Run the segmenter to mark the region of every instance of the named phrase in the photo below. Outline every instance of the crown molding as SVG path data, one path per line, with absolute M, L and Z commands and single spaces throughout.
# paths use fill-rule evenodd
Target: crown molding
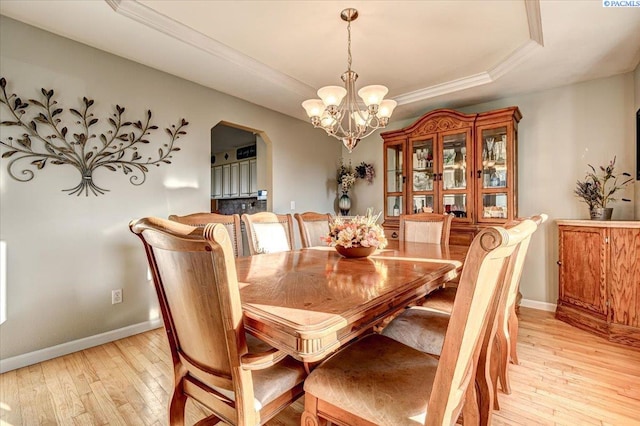
M 529 29 L 530 39 L 536 42 L 541 46 L 544 46 L 543 37 L 543 33 L 539 0 L 525 0 L 525 6 L 526 10 Z
M 495 81 L 513 69 L 539 48 L 543 47 L 543 39 L 539 0 L 524 0 L 527 17 L 529 32 L 529 40 L 517 48 L 503 60 L 488 70 L 480 73 L 447 82 L 399 95 L 393 98 L 400 105 L 404 105 L 459 91 L 490 83 Z
M 450 93 L 469 88 L 478 86 L 492 82 L 493 80 L 487 72 L 482 72 L 477 74 L 450 81 L 414 91 L 410 92 L 392 98 L 397 101 L 399 105 L 404 105 Z
M 316 90 L 313 88 L 248 56 L 217 41 L 190 27 L 183 24 L 144 5 L 135 0 L 104 0 L 115 12 L 199 49 L 209 54 L 234 64 L 252 74 L 255 78 L 267 80 L 302 96 L 308 96 Z
M 182 41 L 207 53 L 234 64 L 246 70 L 256 78 L 267 80 L 301 96 L 308 96 L 316 91 L 315 89 L 244 54 L 221 43 L 134 0 L 104 0 L 115 12 L 134 20 L 178 40 Z M 529 40 L 517 48 L 502 61 L 485 71 L 472 75 L 398 95 L 393 98 L 400 106 L 491 83 L 509 72 L 539 48 L 543 46 L 543 34 L 540 10 L 540 0 L 524 0 L 529 32 Z
M 490 76 L 492 81 L 494 81 L 506 74 L 522 62 L 534 52 L 542 47 L 538 42 L 530 39 L 522 45 L 514 50 L 507 58 L 487 71 Z

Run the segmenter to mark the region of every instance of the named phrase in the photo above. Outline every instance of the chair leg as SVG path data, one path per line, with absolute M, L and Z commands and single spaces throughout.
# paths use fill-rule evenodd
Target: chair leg
M 519 359 L 518 361 L 516 346 L 518 338 L 519 321 L 514 307 L 513 306 L 509 314 L 508 323 L 509 336 L 510 354 L 510 359 L 513 364 L 519 365 Z
M 501 388 L 505 394 L 511 394 L 511 390 L 509 381 L 508 372 L 510 353 L 510 347 L 509 338 L 503 329 L 499 328 L 495 338 L 498 355 L 495 364 L 491 366 L 495 368 L 495 372 L 492 367 L 492 382 L 493 380 L 495 394 L 497 395 L 497 386 L 499 380 Z
M 478 396 L 476 390 L 476 386 L 473 382 L 469 384 L 465 393 L 465 397 L 464 404 L 462 410 L 462 422 L 464 426 L 476 426 L 480 425 L 479 411 L 478 402 Z
M 500 374 L 502 353 L 503 351 L 500 345 L 499 339 L 494 339 L 494 346 L 491 352 L 492 359 L 489 367 L 490 371 L 490 385 L 492 390 L 493 400 L 493 409 L 498 410 L 500 409 L 498 401 L 498 378 Z
M 312 395 L 307 392 L 304 397 L 305 401 L 305 408 L 302 414 L 301 419 L 301 426 L 327 426 L 327 420 L 320 418 L 317 414 L 318 399 Z
M 495 396 L 494 391 L 494 384 L 492 378 L 492 364 L 495 364 L 497 355 L 495 348 L 496 343 L 494 339 L 489 339 L 487 346 L 481 349 L 476 372 L 475 381 L 479 419 L 479 424 L 483 426 L 490 425 L 491 421 L 492 411 L 494 407 Z
M 180 378 L 174 387 L 174 388 L 169 401 L 168 414 L 169 426 L 184 426 L 185 409 L 187 398 L 184 393 L 183 386 L 183 382 Z

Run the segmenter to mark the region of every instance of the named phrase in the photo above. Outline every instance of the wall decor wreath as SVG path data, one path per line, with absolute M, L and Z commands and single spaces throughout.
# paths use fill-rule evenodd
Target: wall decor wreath
M 0 102 L 10 113 L 9 119 L 0 122 L 1 126 L 16 126 L 24 132 L 16 136 L 0 137 L 0 146 L 5 151 L 1 158 L 10 160 L 6 169 L 12 178 L 21 182 L 33 180 L 36 170 L 41 170 L 48 164 L 74 166 L 80 174 L 80 183 L 75 187 L 62 190 L 70 194 L 101 195 L 109 190 L 94 184 L 93 172 L 101 167 L 114 172 L 122 171 L 126 175 L 131 174 L 129 180 L 132 185 L 143 185 L 150 166 L 158 166 L 171 163 L 172 154 L 181 148 L 173 146 L 180 137 L 186 134 L 185 128 L 189 123 L 181 118 L 178 123 L 165 129 L 169 140 L 158 148 L 157 157 L 143 157 L 137 149 L 151 143 L 149 135 L 159 127 L 151 123 L 152 113 L 148 109 L 144 120 L 126 121 L 124 117 L 125 108 L 117 105 L 108 120 L 109 130 L 96 134 L 93 130 L 100 120 L 90 111 L 95 101 L 84 97 L 80 109 L 68 108 L 75 122 L 67 126 L 63 122 L 64 111 L 55 99 L 53 90 L 41 89 L 42 100 L 30 99 L 25 102 L 15 94 L 6 94 L 7 80 L 0 77 Z M 16 175 L 14 168 L 21 169 Z M 24 167 L 16 166 L 21 161 Z

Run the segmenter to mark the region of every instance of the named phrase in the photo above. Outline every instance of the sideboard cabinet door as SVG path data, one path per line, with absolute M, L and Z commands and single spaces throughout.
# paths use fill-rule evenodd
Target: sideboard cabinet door
M 630 221 L 617 221 L 606 222 L 573 220 L 559 220 L 559 294 L 556 317 L 561 320 L 578 327 L 595 333 L 612 341 L 632 346 L 640 347 L 640 222 Z
M 612 228 L 610 232 L 610 247 L 609 284 L 610 297 L 609 316 L 611 340 L 617 341 L 621 343 L 629 343 L 630 339 L 640 342 L 640 229 L 628 229 Z
M 600 314 L 604 320 L 606 313 L 606 293 L 605 270 L 606 255 L 605 234 L 606 228 L 560 227 L 560 300 L 565 303 Z

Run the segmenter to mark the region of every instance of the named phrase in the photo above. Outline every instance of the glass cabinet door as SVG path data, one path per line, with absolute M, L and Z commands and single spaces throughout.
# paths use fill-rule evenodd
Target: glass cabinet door
M 387 187 L 386 191 L 391 193 L 394 192 L 402 192 L 402 185 L 403 177 L 402 173 L 403 161 L 403 154 L 402 145 L 392 145 L 387 147 L 386 165 L 387 181 Z
M 507 166 L 508 162 L 507 153 L 507 127 L 501 127 L 496 129 L 486 129 L 482 131 L 482 188 L 505 188 L 507 180 Z
M 468 218 L 470 194 L 469 193 L 471 187 L 468 181 L 468 174 L 470 165 L 471 151 L 469 147 L 470 137 L 469 131 L 462 133 L 447 134 L 442 137 L 442 147 L 441 151 L 442 165 L 442 173 L 439 177 L 441 181 L 442 195 L 441 199 L 442 205 L 441 211 L 452 214 L 459 219 L 464 219 Z
M 390 144 L 386 146 L 385 159 L 385 178 L 386 182 L 385 193 L 385 213 L 387 217 L 392 216 L 398 216 L 404 212 L 403 204 L 403 185 L 404 183 L 403 168 L 404 151 L 402 142 L 396 144 Z
M 508 189 L 509 185 L 512 162 L 510 157 L 511 153 L 509 137 L 510 131 L 507 125 L 496 127 L 479 129 L 479 147 L 482 151 L 478 153 L 480 160 L 478 176 L 479 177 L 478 186 L 480 192 L 478 201 L 481 203 L 478 221 L 494 222 L 498 219 L 508 219 L 510 207 L 508 203 L 509 195 Z
M 411 213 L 430 212 L 434 211 L 435 172 L 435 164 L 434 162 L 435 154 L 434 150 L 435 146 L 434 141 L 436 137 L 427 137 L 420 140 L 410 141 L 410 162 L 411 162 L 409 178 L 409 187 L 411 194 L 409 198 L 412 202 L 410 206 Z
M 463 190 L 467 188 L 467 141 L 466 134 L 461 134 L 447 135 L 443 138 L 443 173 L 442 179 L 443 183 L 443 190 L 461 189 Z

